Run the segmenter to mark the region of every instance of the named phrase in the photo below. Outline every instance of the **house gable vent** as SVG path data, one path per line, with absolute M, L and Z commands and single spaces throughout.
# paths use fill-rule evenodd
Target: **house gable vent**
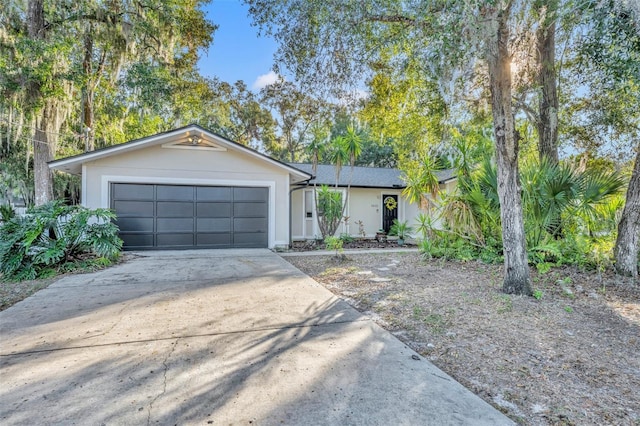
M 218 151 L 227 151 L 227 149 L 211 141 L 205 139 L 200 136 L 196 135 L 189 135 L 182 138 L 179 141 L 162 144 L 162 148 L 183 149 L 201 150 Z

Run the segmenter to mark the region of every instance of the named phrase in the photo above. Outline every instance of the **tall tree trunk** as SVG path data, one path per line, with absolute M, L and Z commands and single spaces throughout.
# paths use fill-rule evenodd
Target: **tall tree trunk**
M 618 234 L 614 250 L 616 272 L 621 275 L 630 276 L 636 279 L 638 278 L 638 256 L 640 248 L 640 144 L 638 145 L 634 168 L 629 184 L 626 196 L 626 201 L 622 216 L 618 226 Z
M 50 98 L 44 101 L 44 106 L 35 121 L 36 127 L 33 144 L 34 162 L 35 205 L 42 205 L 53 199 L 53 176 L 51 171 L 48 166 L 48 162 L 55 158 L 55 150 L 59 128 L 57 124 L 60 120 L 58 109 L 58 102 Z
M 85 33 L 84 38 L 84 50 L 83 69 L 85 76 L 85 81 L 82 93 L 82 111 L 85 140 L 85 151 L 91 151 L 95 149 L 93 134 L 94 134 L 93 123 L 94 116 L 93 99 L 94 95 L 93 84 L 93 37 L 91 24 L 88 24 L 88 29 Z
M 47 123 L 47 118 L 51 113 L 50 103 L 45 101 L 45 105 L 39 110 L 35 112 L 36 116 L 35 123 L 36 128 L 33 139 L 34 161 L 34 174 L 35 204 L 40 205 L 44 204 L 52 199 L 53 195 L 52 173 L 49 169 L 47 162 L 53 159 L 53 155 L 55 150 L 48 138 L 52 136 L 43 126 Z M 43 0 L 29 0 L 28 7 L 27 25 L 29 37 L 34 40 L 44 40 L 46 35 L 44 15 Z M 37 105 L 42 97 L 41 86 L 41 82 L 34 79 L 28 83 L 27 94 L 31 105 Z
M 541 89 L 541 94 L 539 102 L 539 119 L 538 126 L 539 148 L 538 146 L 540 160 L 546 157 L 552 164 L 558 164 L 558 107 L 557 84 L 555 65 L 555 39 L 557 0 L 547 0 L 540 8 L 540 12 L 544 17 L 536 34 L 539 72 L 538 78 Z
M 34 78 L 27 84 L 27 97 L 29 106 L 33 109 L 35 128 L 33 140 L 34 194 L 34 205 L 42 205 L 53 199 L 53 175 L 47 163 L 55 158 L 57 140 L 64 117 L 66 109 L 61 101 L 53 97 L 43 98 L 42 83 Z M 47 37 L 44 14 L 43 0 L 29 0 L 28 5 L 27 25 L 29 37 L 33 40 L 44 41 Z
M 529 272 L 519 180 L 518 159 L 518 141 L 516 137 L 512 107 L 511 78 L 511 59 L 508 48 L 509 30 L 507 23 L 509 11 L 488 10 L 489 33 L 487 39 L 487 57 L 489 73 L 493 121 L 496 141 L 498 191 L 500 205 L 505 267 L 503 286 L 503 292 L 511 294 L 532 295 Z

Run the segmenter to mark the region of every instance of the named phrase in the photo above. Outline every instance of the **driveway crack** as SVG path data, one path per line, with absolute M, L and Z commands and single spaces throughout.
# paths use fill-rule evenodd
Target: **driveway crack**
M 84 336 L 81 340 L 85 340 L 94 338 L 104 336 L 111 332 L 118 324 L 122 322 L 123 318 L 123 313 L 129 306 L 132 302 L 125 302 L 119 310 L 116 315 L 118 319 L 112 323 L 105 331 L 87 336 Z
M 163 388 L 161 392 L 150 402 L 148 408 L 148 412 L 147 425 L 149 426 L 151 422 L 151 415 L 154 403 L 161 397 L 166 393 L 167 383 L 168 362 L 169 359 L 175 351 L 180 338 L 176 339 L 167 355 L 162 362 L 163 366 Z

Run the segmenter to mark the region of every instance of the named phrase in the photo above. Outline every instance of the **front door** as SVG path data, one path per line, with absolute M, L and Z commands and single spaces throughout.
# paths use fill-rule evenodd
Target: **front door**
M 384 231 L 388 233 L 390 228 L 392 225 L 394 220 L 398 218 L 398 195 L 394 194 L 382 194 L 382 227 Z

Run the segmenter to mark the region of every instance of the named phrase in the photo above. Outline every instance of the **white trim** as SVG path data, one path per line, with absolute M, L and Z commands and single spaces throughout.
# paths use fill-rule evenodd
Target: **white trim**
M 81 181 L 81 205 L 86 206 L 87 192 L 87 167 L 84 163 L 82 166 Z
M 170 143 L 166 143 L 161 145 L 162 148 L 177 149 L 195 150 L 214 151 L 218 151 L 225 152 L 228 150 L 215 144 L 203 140 L 201 143 L 204 145 L 185 145 L 181 142 Z
M 49 167 L 58 169 L 67 164 L 84 163 L 104 157 L 115 155 L 121 151 L 125 152 L 139 148 L 142 145 L 150 144 L 158 140 L 172 136 L 172 134 L 163 133 L 151 136 L 142 139 L 136 142 L 126 143 L 112 146 L 107 149 L 89 152 L 76 156 L 64 159 L 56 160 L 50 163 Z M 186 132 L 189 129 L 185 129 Z
M 269 212 L 268 223 L 268 248 L 274 248 L 276 244 L 283 244 L 279 241 L 275 241 L 276 223 L 276 199 L 276 181 L 248 180 L 210 179 L 200 179 L 142 176 L 129 176 L 101 175 L 101 206 L 105 208 L 110 208 L 110 183 L 137 183 L 156 184 L 199 185 L 222 186 L 234 186 L 265 187 L 269 187 L 269 204 L 268 208 Z

